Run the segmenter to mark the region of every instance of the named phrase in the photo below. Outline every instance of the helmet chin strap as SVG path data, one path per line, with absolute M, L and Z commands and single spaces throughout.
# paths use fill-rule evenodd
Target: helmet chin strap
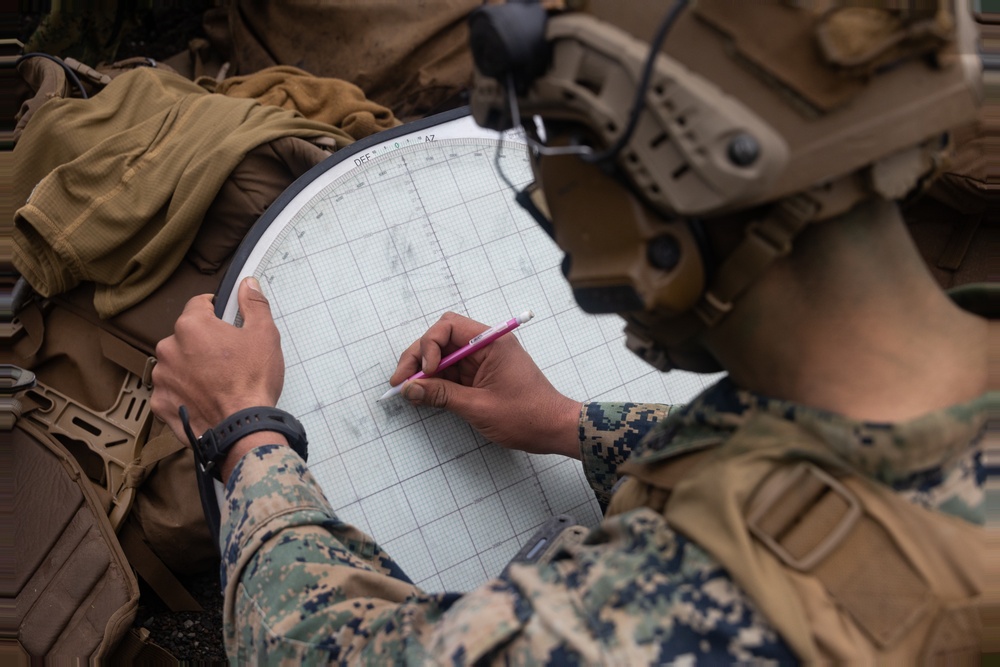
M 716 360 L 695 341 L 699 333 L 718 324 L 732 309 L 737 300 L 760 278 L 773 263 L 791 252 L 794 240 L 809 224 L 829 220 L 845 213 L 864 201 L 873 198 L 899 200 L 931 180 L 942 167 L 949 146 L 936 137 L 910 149 L 887 156 L 862 172 L 856 172 L 831 183 L 786 198 L 776 203 L 762 218 L 747 225 L 744 237 L 736 249 L 718 263 L 710 278 L 709 285 L 692 311 L 675 317 L 662 317 L 652 313 L 625 313 L 628 348 L 662 372 L 675 368 L 697 372 L 713 372 L 723 370 Z
M 793 241 L 817 215 L 821 208 L 820 202 L 806 194 L 799 194 L 776 203 L 763 218 L 748 224 L 743 239 L 733 252 L 720 262 L 711 282 L 693 309 L 680 315 L 669 317 L 647 312 L 622 313 L 628 325 L 625 329 L 627 347 L 645 361 L 659 370 L 668 371 L 674 368 L 703 373 L 717 372 L 723 369 L 716 359 L 696 342 L 698 334 L 717 324 L 731 311 L 736 300 L 760 278 L 772 263 L 790 253 Z
M 732 308 L 737 299 L 761 277 L 771 264 L 791 252 L 794 239 L 811 223 L 840 216 L 868 199 L 878 198 L 897 201 L 929 181 L 940 168 L 949 147 L 938 139 L 931 139 L 923 144 L 885 157 L 861 172 L 855 172 L 828 184 L 784 198 L 771 207 L 763 218 L 748 224 L 743 239 L 736 249 L 721 261 L 710 282 L 710 286 L 693 310 L 707 327 L 715 326 Z
M 748 225 L 743 240 L 732 253 L 721 262 L 709 289 L 705 292 L 693 311 L 707 327 L 715 326 L 725 315 L 731 311 L 736 300 L 759 279 L 773 262 L 791 253 L 793 239 L 814 219 L 821 208 L 819 202 L 805 194 L 799 194 L 785 199 L 775 205 L 765 217 Z

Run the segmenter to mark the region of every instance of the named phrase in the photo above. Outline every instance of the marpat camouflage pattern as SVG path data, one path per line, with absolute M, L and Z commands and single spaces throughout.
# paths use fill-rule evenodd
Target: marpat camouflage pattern
M 466 594 L 422 592 L 408 581 L 400 568 L 371 538 L 338 520 L 303 462 L 288 447 L 264 446 L 245 456 L 229 480 L 223 514 L 223 575 L 227 650 L 232 661 L 296 665 L 336 663 L 395 664 L 636 664 L 751 661 L 790 662 L 796 657 L 711 555 L 670 529 L 659 514 L 643 507 L 605 520 L 583 545 L 543 566 L 514 565 L 506 579 L 495 579 Z M 815 433 L 863 473 L 892 486 L 909 500 L 981 524 L 984 518 L 982 430 L 991 395 L 901 424 L 870 424 L 746 392 L 723 380 L 686 407 L 597 403 L 584 405 L 579 433 L 586 474 L 599 498 L 608 498 L 620 463 L 630 457 L 653 461 L 712 439 L 722 439 L 758 410 L 777 415 Z

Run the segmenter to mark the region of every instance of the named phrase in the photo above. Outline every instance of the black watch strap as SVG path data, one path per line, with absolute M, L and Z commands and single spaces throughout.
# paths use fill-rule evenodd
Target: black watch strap
M 186 407 L 180 406 L 180 416 L 186 434 L 191 443 L 197 461 L 203 469 L 217 479 L 220 479 L 220 466 L 230 448 L 243 438 L 255 432 L 266 431 L 277 432 L 284 436 L 291 448 L 306 461 L 308 452 L 306 435 L 302 425 L 294 416 L 280 409 L 264 406 L 245 409 L 233 414 L 213 428 L 205 432 L 200 438 L 196 438 L 190 427 Z
M 242 410 L 232 415 L 214 428 L 207 431 L 199 438 L 195 436 L 189 422 L 189 415 L 185 406 L 180 406 L 179 413 L 184 430 L 193 450 L 196 462 L 195 470 L 198 487 L 206 522 L 215 544 L 219 546 L 221 516 L 218 495 L 216 489 L 221 481 L 220 466 L 227 452 L 239 439 L 258 431 L 273 431 L 284 435 L 292 449 L 305 460 L 307 459 L 307 441 L 304 429 L 298 420 L 288 413 L 273 407 L 259 407 Z

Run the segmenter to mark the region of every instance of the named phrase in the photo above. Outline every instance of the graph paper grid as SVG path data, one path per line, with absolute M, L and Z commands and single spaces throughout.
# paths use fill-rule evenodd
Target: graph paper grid
M 442 411 L 413 407 L 401 398 L 378 402 L 402 352 L 446 311 L 454 311 L 491 325 L 531 308 L 536 317 L 514 333 L 556 388 L 575 399 L 685 403 L 715 379 L 682 372 L 660 374 L 625 349 L 619 318 L 581 313 L 559 269 L 561 257 L 557 247 L 514 201 L 496 166 L 519 188 L 531 178 L 524 144 L 476 137 L 426 141 L 388 152 L 331 181 L 291 216 L 251 274 L 258 276 L 275 315 L 287 368 L 280 407 L 298 416 L 306 428 L 310 444 L 309 467 L 338 515 L 376 538 L 409 576 L 425 590 L 469 590 L 497 574 L 542 523 L 554 514 L 567 513 L 589 527 L 600 522 L 600 511 L 578 461 L 505 450 L 487 441 L 460 419 Z

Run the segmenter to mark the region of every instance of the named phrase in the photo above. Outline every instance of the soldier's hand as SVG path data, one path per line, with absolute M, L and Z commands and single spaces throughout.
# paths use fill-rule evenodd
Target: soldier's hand
M 238 302 L 245 324 L 238 328 L 215 317 L 211 295 L 200 295 L 191 299 L 176 322 L 173 335 L 160 341 L 156 348 L 157 363 L 152 371 L 153 389 L 151 404 L 153 412 L 168 425 L 180 440 L 187 442 L 178 414 L 179 405 L 185 405 L 189 411 L 191 428 L 198 436 L 230 415 L 244 408 L 275 405 L 280 395 L 283 383 L 284 367 L 279 333 L 273 321 L 268 303 L 255 279 L 248 278 L 239 285 Z
M 556 453 L 579 458 L 578 422 L 581 404 L 561 394 L 552 386 L 514 336 L 502 337 L 443 371 L 440 375 L 407 383 L 401 395 L 413 404 L 447 409 L 461 416 L 488 439 L 504 447 L 536 453 Z M 401 355 L 396 371 L 390 379 L 390 385 L 398 385 L 419 370 L 433 374 L 442 358 L 490 327 L 458 314 L 448 312 Z

